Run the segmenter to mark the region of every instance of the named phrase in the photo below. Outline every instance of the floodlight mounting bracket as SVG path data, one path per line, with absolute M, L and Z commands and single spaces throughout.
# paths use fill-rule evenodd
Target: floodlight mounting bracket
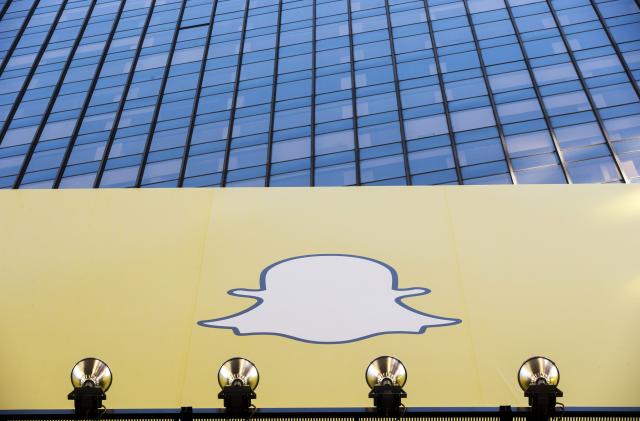
M 531 414 L 530 421 L 548 421 L 555 411 L 557 397 L 562 397 L 563 393 L 556 385 L 540 384 L 535 384 L 528 387 L 524 392 L 524 396 L 528 398 L 529 404 L 531 408 Z
M 401 386 L 395 385 L 385 384 L 383 385 L 377 385 L 373 387 L 368 396 L 373 399 L 377 412 L 384 416 L 392 416 L 399 415 L 400 411 L 401 403 L 402 398 L 407 398 L 407 393 L 402 388 Z
M 98 386 L 85 386 L 81 387 L 75 387 L 73 391 L 68 394 L 68 400 L 74 400 L 75 415 L 76 419 L 97 419 L 99 416 L 100 410 L 103 406 L 102 401 L 106 399 L 106 395 L 102 388 Z
M 245 417 L 250 414 L 251 400 L 256 398 L 256 395 L 249 385 L 233 385 L 223 387 L 222 391 L 218 394 L 218 398 L 223 400 L 227 414 L 228 414 L 234 417 Z

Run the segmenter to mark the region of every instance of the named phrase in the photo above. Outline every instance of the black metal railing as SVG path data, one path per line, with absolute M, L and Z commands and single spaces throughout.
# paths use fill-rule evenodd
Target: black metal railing
M 257 409 L 247 418 L 265 421 L 358 421 L 362 419 L 369 421 L 384 421 L 401 418 L 413 421 L 525 421 L 530 418 L 530 408 L 504 406 L 495 408 L 407 408 L 400 417 L 381 417 L 374 408 L 320 408 L 309 409 L 291 408 L 285 409 L 271 408 Z M 159 421 L 201 421 L 231 419 L 223 409 L 191 408 L 186 407 L 178 409 L 147 409 L 143 410 L 125 409 L 108 409 L 99 415 L 99 420 L 114 420 L 121 421 L 136 420 Z M 640 407 L 568 407 L 557 409 L 550 419 L 564 421 L 640 421 Z M 40 421 L 72 421 L 76 420 L 73 410 L 2 410 L 0 414 L 0 421 Z

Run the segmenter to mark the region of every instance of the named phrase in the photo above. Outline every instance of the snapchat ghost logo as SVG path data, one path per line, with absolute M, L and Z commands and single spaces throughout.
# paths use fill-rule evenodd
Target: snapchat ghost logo
M 403 298 L 428 294 L 429 290 L 425 288 L 398 289 L 397 272 L 389 265 L 369 258 L 349 255 L 324 254 L 294 257 L 274 263 L 263 270 L 260 277 L 260 289 L 232 289 L 230 295 L 255 299 L 257 303 L 241 312 L 225 317 L 197 322 L 202 327 L 232 329 L 236 335 L 276 335 L 311 343 L 336 344 L 356 341 L 383 334 L 422 334 L 427 328 L 460 324 L 459 319 L 436 316 L 420 312 L 403 303 Z

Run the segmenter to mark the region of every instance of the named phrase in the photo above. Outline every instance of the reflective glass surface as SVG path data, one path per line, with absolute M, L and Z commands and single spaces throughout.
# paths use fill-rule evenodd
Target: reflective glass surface
M 405 185 L 450 184 L 609 183 L 640 183 L 640 8 L 635 0 L 14 0 L 0 3 L 0 188 Z

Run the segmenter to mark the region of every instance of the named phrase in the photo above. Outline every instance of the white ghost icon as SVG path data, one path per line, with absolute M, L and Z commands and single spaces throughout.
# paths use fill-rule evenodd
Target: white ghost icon
M 435 316 L 420 312 L 402 303 L 403 298 L 427 294 L 429 290 L 425 288 L 397 289 L 397 273 L 391 266 L 376 260 L 360 256 L 333 254 L 320 254 L 294 257 L 274 263 L 263 270 L 260 277 L 260 290 L 236 289 L 229 291 L 230 295 L 253 298 L 258 301 L 252 306 L 241 312 L 222 318 L 199 321 L 199 326 L 232 329 L 236 335 L 276 335 L 306 342 L 332 344 L 356 341 L 378 335 L 395 333 L 416 334 L 424 333 L 428 327 L 452 325 L 460 323 L 459 319 Z

